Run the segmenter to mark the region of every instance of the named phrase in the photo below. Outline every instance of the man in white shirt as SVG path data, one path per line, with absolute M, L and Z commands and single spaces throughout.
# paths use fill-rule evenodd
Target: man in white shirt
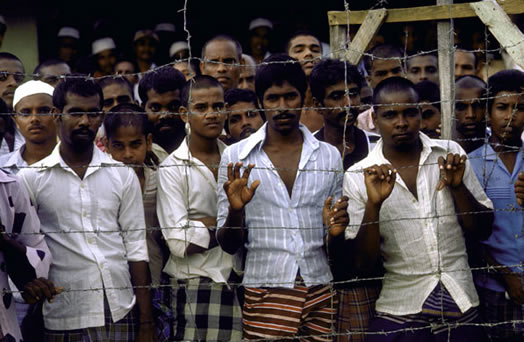
M 383 81 L 376 87 L 374 95 L 374 120 L 381 133 L 381 139 L 368 157 L 351 167 L 345 174 L 343 191 L 349 198 L 348 209 L 352 224 L 345 232 L 346 239 L 355 239 L 355 261 L 357 268 L 364 271 L 375 264 L 382 254 L 385 271 L 382 290 L 376 304 L 377 317 L 370 323 L 371 332 L 385 331 L 389 334 L 368 334 L 368 341 L 481 341 L 485 338 L 482 328 L 469 323 L 478 322 L 477 307 L 479 303 L 468 264 L 464 236 L 475 239 L 484 239 L 490 234 L 493 217 L 491 201 L 485 195 L 462 149 L 456 142 L 430 139 L 420 131 L 421 115 L 417 105 L 418 97 L 413 84 L 407 79 L 395 77 Z M 413 329 L 409 334 L 403 329 Z
M 38 169 L 23 169 L 20 174 L 36 206 L 41 223 L 41 229 L 52 252 L 55 256 L 49 272 L 50 280 L 65 287 L 67 291 L 43 308 L 46 341 L 83 340 L 102 341 L 150 341 L 154 339 L 149 290 L 149 276 L 144 216 L 139 183 L 132 169 L 117 164 L 94 145 L 94 139 L 102 119 L 102 90 L 92 81 L 72 77 L 60 83 L 55 90 L 53 97 L 55 118 L 61 142 L 48 157 L 41 161 L 42 167 Z
M 161 165 L 158 172 L 158 190 L 157 211 L 162 232 L 171 253 L 164 270 L 171 278 L 172 291 L 171 302 L 164 305 L 170 306 L 175 319 L 173 329 L 174 340 L 212 340 L 221 341 L 240 340 L 242 336 L 241 310 L 236 293 L 237 285 L 240 279 L 233 269 L 233 256 L 223 251 L 218 244 L 215 237 L 217 210 L 217 183 L 218 167 L 221 155 L 226 146 L 218 138 L 222 131 L 226 117 L 223 88 L 218 81 L 210 76 L 200 75 L 182 89 L 181 97 L 182 103 L 181 110 L 182 118 L 189 126 L 191 132 L 178 148 Z

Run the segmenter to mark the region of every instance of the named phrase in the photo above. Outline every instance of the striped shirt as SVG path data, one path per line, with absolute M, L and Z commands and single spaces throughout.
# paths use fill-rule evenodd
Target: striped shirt
M 247 251 L 245 271 L 243 282 L 246 286 L 257 287 L 282 287 L 293 288 L 298 271 L 308 286 L 326 284 L 332 280 L 324 245 L 325 230 L 322 220 L 323 203 L 328 196 L 341 197 L 343 172 L 340 154 L 336 148 L 324 142 L 320 142 L 301 124 L 300 129 L 303 135 L 303 144 L 298 170 L 290 198 L 285 186 L 277 171 L 263 149 L 267 127 L 266 123 L 253 135 L 227 148 L 223 153 L 218 178 L 218 227 L 222 227 L 225 223 L 228 213 L 229 203 L 222 186 L 227 180 L 227 167 L 229 163 L 243 162 L 243 165 L 256 164 L 249 177 L 249 184 L 255 180 L 260 180 L 260 185 L 251 201 L 245 207 L 245 226 L 249 231 L 246 246 Z
M 385 275 L 383 281 L 383 287 L 376 305 L 376 311 L 396 315 L 415 314 L 421 312 L 424 302 L 440 280 L 459 308 L 463 313 L 479 304 L 468 263 L 463 231 L 457 219 L 454 202 L 449 188 L 436 191 L 440 178 L 438 158 L 454 152 L 465 156 L 464 151 L 456 142 L 432 139 L 420 132 L 420 139 L 423 146 L 420 156 L 416 182 L 418 198 L 414 197 L 398 173 L 392 193 L 383 203 L 380 212 L 381 253 L 384 260 Z M 359 229 L 365 229 L 365 226 L 359 227 L 364 215 L 367 198 L 367 193 L 362 170 L 375 164 L 391 164 L 383 155 L 383 143 L 380 139 L 376 146 L 365 159 L 351 167 L 345 174 L 343 193 L 349 197 L 348 210 L 351 224 L 346 231 L 346 239 L 355 239 Z M 483 191 L 468 161 L 462 181 L 478 202 L 489 209 L 494 207 Z

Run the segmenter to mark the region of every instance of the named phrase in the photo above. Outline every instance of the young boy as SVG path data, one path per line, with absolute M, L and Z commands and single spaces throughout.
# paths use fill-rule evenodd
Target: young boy
M 170 305 L 175 318 L 172 328 L 175 340 L 216 340 L 220 341 L 239 340 L 242 336 L 241 311 L 236 293 L 236 284 L 239 280 L 233 268 L 233 256 L 226 253 L 218 246 L 215 236 L 217 209 L 217 186 L 218 166 L 225 146 L 218 138 L 222 131 L 226 118 L 223 88 L 217 80 L 209 76 L 199 75 L 182 89 L 180 112 L 184 121 L 189 127 L 190 133 L 173 153 L 162 163 L 158 173 L 158 216 L 163 235 L 166 240 L 171 253 L 164 271 L 171 277 L 172 297 Z
M 417 91 L 419 98 L 419 103 L 421 114 L 421 125 L 420 130 L 432 139 L 439 139 L 440 137 L 441 111 L 440 113 L 440 99 L 439 86 L 434 82 L 426 80 L 415 84 L 415 90 Z
M 112 158 L 127 165 L 133 166 L 141 185 L 147 231 L 147 239 L 149 258 L 149 266 L 151 274 L 152 284 L 160 284 L 161 272 L 165 263 L 164 250 L 165 244 L 158 229 L 159 225 L 156 213 L 157 173 L 155 159 L 152 155 L 152 135 L 150 131 L 150 125 L 146 114 L 137 104 L 125 103 L 113 107 L 110 113 L 106 115 L 104 121 L 105 131 L 104 146 Z
M 454 142 L 431 139 L 420 133 L 421 116 L 418 104 L 419 100 L 413 84 L 407 79 L 395 77 L 383 81 L 376 87 L 373 101 L 375 108 L 373 118 L 381 134 L 381 139 L 366 158 L 349 169 L 344 177 L 344 192 L 349 198 L 348 204 L 351 225 L 346 231 L 346 238 L 355 240 L 355 262 L 358 269 L 364 271 L 375 265 L 381 255 L 385 271 L 382 289 L 376 304 L 377 317 L 372 320 L 370 327 L 371 332 L 389 332 L 385 336 L 379 333 L 368 335 L 368 341 L 438 341 L 449 336 L 450 341 L 483 340 L 483 330 L 473 325 L 458 324 L 448 331 L 449 324 L 479 322 L 477 313 L 478 299 L 468 265 L 464 236 L 483 240 L 490 234 L 492 219 L 491 203 L 482 190 L 460 146 Z M 443 324 L 442 328 L 424 329 L 434 323 Z M 415 329 L 407 335 L 405 329 Z
M 492 132 L 489 142 L 469 154 L 472 167 L 495 208 L 493 231 L 489 239 L 482 241 L 485 251 L 485 258 L 489 265 L 500 266 L 493 271 L 477 273 L 475 279 L 480 300 L 480 311 L 485 321 L 498 324 L 486 329 L 493 341 L 520 340 L 524 337 L 524 327 L 522 323 L 513 325 L 513 320 L 522 322 L 524 292 L 522 280 L 523 274 L 522 262 L 524 253 L 524 239 L 521 234 L 524 223 L 524 211 L 507 209 L 519 207 L 514 187 L 508 185 L 516 183 L 519 173 L 524 171 L 524 167 L 521 135 L 524 128 L 524 96 L 521 89 L 524 84 L 524 72 L 516 70 L 503 70 L 489 77 L 488 111 Z
M 259 129 L 265 123 L 265 117 L 263 111 L 260 111 L 256 95 L 254 91 L 243 89 L 232 89 L 225 92 L 225 101 L 228 105 L 229 113 L 228 117 L 225 123 L 225 131 L 230 137 L 229 142 L 234 143 L 246 138 Z

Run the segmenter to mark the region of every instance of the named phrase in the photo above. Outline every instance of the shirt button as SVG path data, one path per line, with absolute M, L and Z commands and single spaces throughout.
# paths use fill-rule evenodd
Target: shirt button
M 79 186 L 83 189 L 84 188 L 84 184 L 83 183 Z
M 84 217 L 86 217 L 86 212 L 83 212 L 82 215 Z
M 520 236 L 517 234 L 515 234 L 515 238 L 518 238 Z
M 88 239 L 88 243 L 93 244 L 95 240 L 93 237 L 89 237 Z

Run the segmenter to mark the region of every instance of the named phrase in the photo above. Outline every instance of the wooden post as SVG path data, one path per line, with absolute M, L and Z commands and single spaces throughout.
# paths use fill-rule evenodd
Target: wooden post
M 524 35 L 516 26 L 500 6 L 500 5 L 493 1 L 484 1 L 472 3 L 470 5 L 481 20 L 486 25 L 490 31 L 498 41 L 506 50 L 518 66 L 524 69 Z
M 346 54 L 346 58 L 350 64 L 358 65 L 363 54 L 367 49 L 371 41 L 382 25 L 387 15 L 387 10 L 383 8 L 382 9 L 372 10 L 369 11 L 363 23 L 360 27 L 355 37 L 349 46 Z
M 347 33 L 346 26 L 342 25 L 335 25 L 330 27 L 330 48 L 333 55 L 333 58 L 337 59 L 341 59 L 344 55 L 346 44 L 345 45 Z
M 452 140 L 455 133 L 454 107 L 455 91 L 455 73 L 454 50 L 453 27 L 452 22 L 448 21 L 442 21 L 437 23 L 438 42 L 438 62 L 440 86 L 441 108 L 441 138 L 444 139 Z M 437 0 L 437 5 L 452 5 L 452 0 Z

